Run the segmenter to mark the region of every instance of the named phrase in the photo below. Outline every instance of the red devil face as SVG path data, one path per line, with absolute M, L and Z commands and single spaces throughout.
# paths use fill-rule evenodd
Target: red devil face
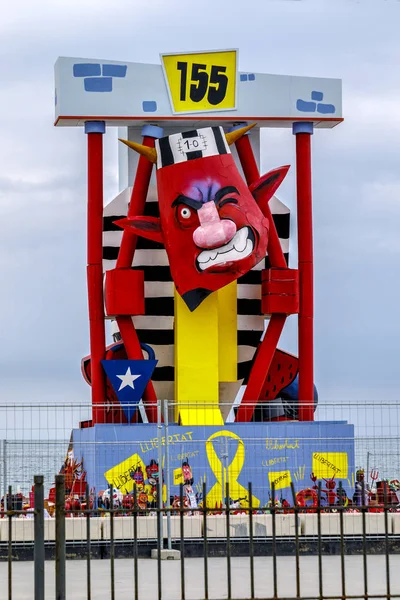
M 184 162 L 157 171 L 157 183 L 161 222 L 164 242 L 168 254 L 172 277 L 178 291 L 190 309 L 194 310 L 205 297 L 246 273 L 265 257 L 267 246 L 269 225 L 241 177 L 230 153 Z
M 157 163 L 157 184 L 160 219 L 148 217 L 134 217 L 116 222 L 121 226 L 132 228 L 136 234 L 164 243 L 169 259 L 172 277 L 178 292 L 192 312 L 210 293 L 223 287 L 248 272 L 266 256 L 269 224 L 236 167 L 221 127 L 213 127 L 176 134 L 157 140 L 155 150 L 127 142 L 133 148 Z M 263 201 L 268 201 L 286 174 L 288 168 L 284 167 L 261 178 L 258 190 L 262 188 Z M 250 127 L 242 130 L 240 136 Z

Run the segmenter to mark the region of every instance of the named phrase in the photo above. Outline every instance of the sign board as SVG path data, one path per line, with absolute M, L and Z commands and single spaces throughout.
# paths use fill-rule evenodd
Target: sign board
M 201 426 L 187 427 L 170 425 L 168 433 L 170 491 L 171 495 L 179 495 L 179 485 L 184 482 L 182 475 L 182 463 L 189 460 L 193 479 L 191 486 L 194 493 L 202 493 L 206 481 L 206 501 L 208 506 L 214 508 L 225 501 L 225 482 L 229 481 L 230 497 L 234 500 L 242 498 L 242 507 L 248 506 L 248 483 L 253 482 L 253 507 L 265 506 L 269 500 L 273 482 L 278 495 L 292 502 L 291 481 L 298 492 L 311 486 L 310 476 L 313 471 L 319 478 L 335 476 L 335 480 L 341 483 L 349 497 L 353 496 L 355 475 L 354 426 L 341 421 L 303 422 L 284 422 L 226 424 L 222 426 Z M 89 485 L 100 491 L 110 484 L 124 493 L 133 489 L 133 473 L 139 465 L 146 479 L 146 467 L 158 460 L 158 447 L 157 424 L 117 425 L 111 424 L 73 430 L 73 455 L 79 460 L 83 459 Z M 161 442 L 164 457 L 167 438 L 163 436 Z M 168 476 L 164 466 L 164 478 Z
M 339 478 L 348 478 L 348 457 L 346 452 L 314 452 L 312 456 L 312 470 L 315 476 L 320 479 L 323 478 L 330 478 L 334 477 Z
M 215 125 L 229 127 L 238 122 L 256 122 L 259 127 L 291 127 L 294 121 L 312 121 L 316 128 L 333 127 L 342 121 L 342 80 L 238 71 L 238 54 L 235 49 L 197 53 L 163 54 L 161 58 L 162 64 L 135 63 L 83 58 L 60 57 L 55 64 L 55 125 L 60 126 L 82 126 L 86 120 L 104 120 L 108 126 L 133 126 L 140 128 L 147 123 L 176 127 L 177 123 L 188 128 Z
M 290 470 L 284 470 L 286 471 L 272 472 L 272 471 L 268 473 L 270 488 L 274 484 L 275 490 L 285 489 L 291 486 L 292 479 Z
M 228 50 L 202 53 L 168 54 L 161 55 L 162 65 L 173 113 L 189 113 L 226 110 L 236 110 L 237 50 Z

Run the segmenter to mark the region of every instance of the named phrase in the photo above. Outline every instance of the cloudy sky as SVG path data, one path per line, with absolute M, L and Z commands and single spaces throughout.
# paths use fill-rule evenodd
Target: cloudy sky
M 80 359 L 88 352 L 88 334 L 85 272 L 86 185 L 86 139 L 81 129 L 53 127 L 54 101 L 53 66 L 58 56 L 64 56 L 158 63 L 160 52 L 231 47 L 240 48 L 240 70 L 282 74 L 343 78 L 344 123 L 332 130 L 316 131 L 313 141 L 316 308 L 315 315 L 316 379 L 321 399 L 367 400 L 395 398 L 398 390 L 400 214 L 400 1 L 394 0 L 204 0 L 200 2 L 177 0 L 57 0 L 17 0 L 3 5 L 0 23 L 0 109 L 2 117 L 0 137 L 0 271 L 1 275 L 0 320 L 0 402 L 89 401 L 89 390 L 80 375 Z M 263 136 L 263 169 L 294 162 L 294 140 L 289 130 L 267 130 Z M 105 137 L 105 202 L 117 193 L 117 153 L 116 130 L 110 130 Z M 293 208 L 295 201 L 294 172 L 281 187 L 279 197 Z M 293 318 L 283 338 L 282 348 L 296 350 L 296 325 Z

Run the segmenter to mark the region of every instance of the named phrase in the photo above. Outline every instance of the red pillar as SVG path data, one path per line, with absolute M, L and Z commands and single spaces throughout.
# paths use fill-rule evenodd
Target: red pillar
M 265 335 L 257 351 L 243 398 L 236 415 L 236 422 L 250 422 L 253 416 L 255 408 L 261 393 L 264 382 L 268 372 L 286 320 L 286 314 L 272 314 Z M 254 183 L 259 177 L 259 171 L 248 134 L 246 134 L 235 143 L 241 165 L 248 185 Z M 269 206 L 265 204 L 263 214 L 269 220 L 270 226 L 268 244 L 268 256 L 272 267 L 287 268 L 286 262 Z
M 153 164 L 143 156 L 139 156 L 127 217 L 131 217 L 143 214 L 151 178 L 153 168 Z M 138 360 L 143 359 L 143 356 L 139 340 L 131 317 L 121 316 L 116 317 L 117 322 L 126 351 L 129 359 L 134 359 Z M 132 265 L 137 243 L 137 236 L 132 234 L 128 230 L 124 230 L 122 237 L 121 244 L 116 265 L 116 269 L 130 269 Z M 147 416 L 150 423 L 157 423 L 157 398 L 153 384 L 150 380 L 143 394 L 143 400 Z M 163 129 L 157 126 L 148 124 L 143 127 L 142 132 L 143 137 L 142 144 L 154 148 L 156 139 L 163 137 Z
M 248 185 L 250 185 L 259 179 L 260 176 L 258 167 L 251 144 L 249 134 L 251 132 L 248 132 L 237 140 L 235 144 L 239 159 Z M 247 122 L 231 128 L 229 131 L 233 131 L 236 129 L 246 126 Z
M 138 163 L 127 216 L 127 218 L 143 214 L 149 187 L 153 168 L 153 164 L 144 156 L 139 156 Z M 124 229 L 122 237 L 121 244 L 116 265 L 116 268 L 131 268 L 137 241 L 137 236 Z M 145 125 L 142 130 L 143 136 L 142 144 L 149 147 L 154 148 L 156 139 L 163 136 L 163 129 L 157 126 Z
M 101 121 L 87 121 L 85 125 L 85 132 L 88 137 L 88 199 L 87 222 L 87 273 L 90 338 L 91 369 L 92 417 L 93 424 L 105 422 L 105 377 L 101 362 L 105 356 L 105 330 L 103 288 L 102 248 L 103 214 L 103 140 L 102 136 L 105 132 L 105 123 Z
M 296 163 L 297 197 L 298 254 L 298 261 L 300 292 L 300 307 L 298 319 L 299 369 L 299 421 L 314 421 L 314 373 L 313 356 L 314 352 L 313 327 L 313 242 L 312 219 L 312 193 L 311 170 L 311 136 L 313 132 L 313 122 L 295 122 L 293 126 L 293 133 L 296 137 Z

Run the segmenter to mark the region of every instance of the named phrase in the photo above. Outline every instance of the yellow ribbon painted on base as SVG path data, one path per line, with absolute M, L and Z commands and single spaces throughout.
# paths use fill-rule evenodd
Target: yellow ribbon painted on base
M 206 499 L 207 507 L 212 508 L 219 507 L 225 496 L 225 491 L 222 490 L 222 480 L 225 484 L 229 482 L 229 494 L 232 499 L 245 498 L 242 501 L 242 506 L 249 506 L 248 490 L 241 485 L 237 480 L 244 465 L 245 457 L 245 445 L 238 435 L 230 431 L 223 430 L 217 432 L 210 436 L 206 442 L 206 451 L 209 464 L 212 471 L 217 481 L 208 493 Z M 219 437 L 225 437 L 238 440 L 238 446 L 235 455 L 226 469 L 214 448 L 213 442 Z M 258 507 L 261 501 L 253 495 L 252 503 L 253 507 Z

